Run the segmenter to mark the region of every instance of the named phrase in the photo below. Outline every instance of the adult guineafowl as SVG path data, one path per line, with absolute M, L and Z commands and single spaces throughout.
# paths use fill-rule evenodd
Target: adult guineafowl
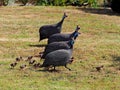
M 55 69 L 55 67 L 58 66 L 65 66 L 65 68 L 69 69 L 70 71 L 71 69 L 67 67 L 67 64 L 72 62 L 73 60 L 71 58 L 72 53 L 71 49 L 65 50 L 66 49 L 61 49 L 59 50 L 58 50 L 51 52 L 46 55 L 45 60 L 41 66 L 42 67 L 48 67 L 49 69 L 50 66 L 54 67 L 54 71 Z
M 46 46 L 44 51 L 41 57 L 43 60 L 47 54 L 53 51 L 61 49 L 72 49 L 74 44 L 74 39 L 72 37 L 70 40 L 65 42 L 66 41 L 62 42 L 55 42 L 51 43 Z
M 75 40 L 76 38 L 79 34 L 78 30 L 81 28 L 78 26 L 77 26 L 74 32 L 70 34 L 64 34 L 58 33 L 50 36 L 48 40 L 48 44 L 53 42 L 66 41 L 70 40 L 70 38 L 74 37 Z
M 40 27 L 39 32 L 39 41 L 44 40 L 42 39 L 50 38 L 48 37 L 54 34 L 62 32 L 61 31 L 62 25 L 64 20 L 67 16 L 65 12 L 64 14 L 61 21 L 60 20 L 57 24 L 49 25 L 45 25 Z

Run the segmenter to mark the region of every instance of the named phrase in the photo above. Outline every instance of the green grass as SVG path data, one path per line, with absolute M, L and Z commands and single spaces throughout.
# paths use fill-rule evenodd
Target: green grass
M 87 13 L 79 8 L 75 7 L 54 7 L 36 6 L 32 7 L 0 7 L 0 50 L 0 90 L 119 90 L 120 86 L 120 48 L 120 17 L 116 15 L 109 15 L 109 12 L 105 14 L 101 14 Z M 31 55 L 35 55 L 44 50 L 44 47 L 35 47 L 38 45 L 43 45 L 47 43 L 47 40 L 44 40 L 39 43 L 39 35 L 38 33 L 39 27 L 45 24 L 49 24 L 58 22 L 61 18 L 63 14 L 64 11 L 68 14 L 68 18 L 65 19 L 63 26 L 62 33 L 66 33 L 71 32 L 75 29 L 76 25 L 78 25 L 82 28 L 80 29 L 81 35 L 77 39 L 74 46 L 74 50 L 73 54 L 75 61 L 71 65 L 67 65 L 73 70 L 69 71 L 63 67 L 57 67 L 57 69 L 61 71 L 57 72 L 47 72 L 43 71 L 42 72 L 43 68 L 39 69 L 34 69 L 28 65 L 28 68 L 24 70 L 20 70 L 19 67 L 22 63 L 26 63 L 27 62 L 22 62 L 17 65 L 14 69 L 10 69 L 10 63 L 14 62 L 16 57 L 21 56 L 25 59 Z M 104 65 L 104 69 L 99 72 L 96 71 L 95 67 L 100 65 Z M 39 61 L 36 57 L 35 59 Z

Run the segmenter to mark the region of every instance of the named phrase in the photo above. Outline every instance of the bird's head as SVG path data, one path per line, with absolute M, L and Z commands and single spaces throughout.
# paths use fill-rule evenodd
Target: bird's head
M 75 40 L 79 35 L 80 34 L 82 34 L 77 31 L 81 28 L 78 26 L 77 24 L 77 26 L 74 32 L 73 31 L 71 38 L 72 36 Z
M 64 11 L 63 19 L 64 18 L 68 17 Z

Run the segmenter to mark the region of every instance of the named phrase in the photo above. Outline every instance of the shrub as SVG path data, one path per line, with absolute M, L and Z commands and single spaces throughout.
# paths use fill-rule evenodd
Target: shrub
M 6 6 L 8 4 L 8 0 L 0 0 L 0 6 Z
M 69 6 L 67 5 L 79 6 L 84 5 L 82 4 L 87 2 L 89 5 L 90 6 L 96 7 L 97 5 L 97 0 L 37 0 L 37 5 L 41 5 L 48 6 L 46 5 L 59 6 Z M 22 0 L 25 1 L 27 0 Z
M 50 2 L 49 0 L 38 0 L 37 3 L 37 5 L 44 5 L 42 6 L 46 5 L 50 5 L 49 1 Z M 51 0 L 51 1 L 52 1 L 53 0 Z
M 97 7 L 97 0 L 88 0 L 86 1 L 90 4 L 88 5 L 92 7 Z
M 61 6 L 74 5 L 80 5 L 82 1 L 86 1 L 84 0 L 38 0 L 37 5 L 48 5 Z

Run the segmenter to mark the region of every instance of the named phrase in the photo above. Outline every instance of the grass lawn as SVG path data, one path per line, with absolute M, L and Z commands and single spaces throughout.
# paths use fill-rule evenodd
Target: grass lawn
M 0 64 L 0 90 L 119 90 L 120 88 L 120 19 L 119 15 L 113 13 L 108 9 L 105 10 L 101 9 L 90 9 L 83 9 L 76 7 L 55 7 L 35 6 L 35 7 L 32 6 L 28 7 L 0 7 Z M 40 27 L 45 24 L 53 24 L 61 20 L 60 19 L 65 11 L 68 15 L 63 24 L 62 33 L 74 32 L 73 31 L 78 24 L 81 28 L 81 35 L 77 39 L 74 46 L 74 50 L 73 54 L 75 61 L 71 65 L 67 65 L 73 70 L 69 71 L 63 67 L 56 67 L 60 72 L 48 72 L 43 71 L 42 72 L 43 68 L 35 69 L 29 66 L 24 70 L 20 70 L 19 67 L 22 63 L 27 63 L 25 62 L 20 62 L 14 69 L 10 69 L 10 63 L 14 62 L 16 57 L 23 56 L 24 59 L 31 55 L 35 55 L 44 50 L 44 46 L 47 42 L 47 40 L 42 40 L 44 41 L 39 42 L 39 35 L 38 31 Z M 95 67 L 104 65 L 103 69 L 99 72 L 98 72 Z M 34 58 L 38 61 L 39 61 L 39 58 Z

